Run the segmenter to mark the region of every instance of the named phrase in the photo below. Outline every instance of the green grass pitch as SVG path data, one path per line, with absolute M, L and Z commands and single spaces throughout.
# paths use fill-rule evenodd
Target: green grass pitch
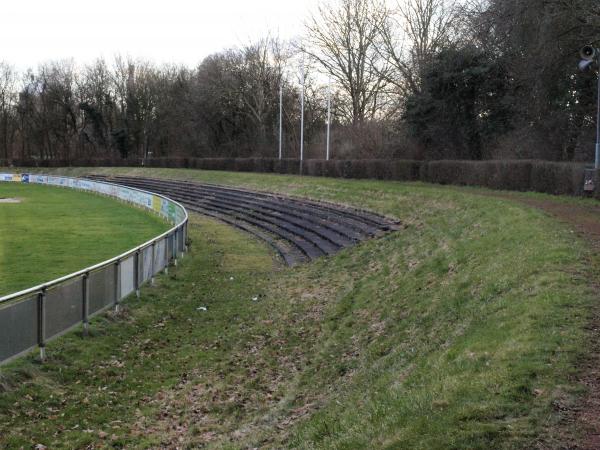
M 65 188 L 15 183 L 0 183 L 0 198 L 17 198 L 19 203 L 0 203 L 0 295 L 6 295 L 62 276 L 110 258 L 136 246 L 168 229 L 168 224 L 150 213 L 110 198 Z

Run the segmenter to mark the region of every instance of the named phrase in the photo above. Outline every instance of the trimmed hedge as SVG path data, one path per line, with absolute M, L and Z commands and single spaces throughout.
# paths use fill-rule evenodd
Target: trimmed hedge
M 421 170 L 421 181 L 442 184 L 451 184 L 488 187 L 494 189 L 501 189 L 522 191 L 531 190 L 532 161 L 433 161 L 426 164 Z
M 531 191 L 544 192 L 551 194 L 568 195 L 582 195 L 584 183 L 584 166 L 582 165 L 560 163 L 544 162 L 536 162 L 532 164 L 531 183 Z
M 583 195 L 584 173 L 585 165 L 576 163 L 563 163 L 533 160 L 501 160 L 479 161 L 453 160 L 427 161 L 401 160 L 306 160 L 302 162 L 296 159 L 256 158 L 152 158 L 145 161 L 138 159 L 109 159 L 87 159 L 68 162 L 60 160 L 39 161 L 35 160 L 14 160 L 12 165 L 20 167 L 52 167 L 75 166 L 91 167 L 106 166 L 140 166 L 232 171 L 290 174 L 301 174 L 311 176 L 323 176 L 341 178 L 356 178 L 407 181 L 420 181 L 432 183 L 488 187 L 486 188 L 522 191 L 534 191 L 552 194 L 573 195 Z M 600 199 L 600 177 L 596 175 L 598 188 L 596 196 Z M 0 166 L 8 166 L 7 161 L 0 160 Z

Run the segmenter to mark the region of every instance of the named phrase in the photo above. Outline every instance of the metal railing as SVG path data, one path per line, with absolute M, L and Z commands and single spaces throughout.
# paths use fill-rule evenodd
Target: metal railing
M 90 318 L 111 307 L 117 309 L 124 298 L 134 293 L 139 297 L 140 286 L 147 282 L 153 283 L 155 275 L 168 269 L 186 250 L 188 215 L 184 207 L 167 197 L 138 189 L 121 186 L 106 182 L 74 178 L 29 174 L 0 174 L 0 181 L 19 182 L 67 187 L 111 196 L 153 211 L 174 225 L 162 234 L 118 256 L 54 280 L 0 298 L 0 365 L 29 352 L 38 347 L 42 361 L 46 358 L 45 347 L 47 342 L 82 324 L 84 336 L 88 331 Z

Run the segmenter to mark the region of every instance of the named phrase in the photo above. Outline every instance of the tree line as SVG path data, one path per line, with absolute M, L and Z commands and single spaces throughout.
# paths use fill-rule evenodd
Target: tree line
M 594 0 L 400 0 L 394 6 L 383 0 L 334 0 L 322 4 L 306 22 L 305 37 L 289 43 L 269 36 L 243 47 L 225 50 L 205 58 L 197 67 L 159 65 L 122 57 L 78 67 L 73 61 L 50 62 L 21 74 L 5 62 L 0 64 L 0 158 L 7 160 L 75 160 L 103 158 L 142 159 L 156 157 L 240 157 L 277 155 L 280 126 L 283 134 L 283 157 L 296 158 L 300 144 L 300 79 L 304 78 L 306 158 L 324 157 L 327 116 L 327 98 L 331 97 L 331 145 L 333 158 L 478 159 L 536 158 L 567 161 L 591 159 L 595 117 L 596 75 L 577 73 L 578 51 L 582 44 L 600 43 L 600 12 Z M 280 97 L 283 115 L 280 122 Z

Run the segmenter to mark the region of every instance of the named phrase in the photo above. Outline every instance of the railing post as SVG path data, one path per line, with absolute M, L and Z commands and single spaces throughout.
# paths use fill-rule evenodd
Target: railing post
M 45 319 L 45 312 L 46 288 L 42 288 L 38 295 L 38 334 L 37 338 L 38 342 L 38 346 L 40 351 L 40 361 L 43 362 L 46 360 L 45 342 L 45 332 L 46 326 Z
M 179 229 L 179 238 L 178 245 L 182 246 L 181 247 L 180 257 L 183 259 L 185 254 L 185 248 L 184 233 L 184 229 L 183 224 Z
M 89 332 L 89 272 L 87 272 L 83 275 L 82 282 L 82 297 L 83 301 L 82 308 L 83 336 L 88 336 Z
M 167 235 L 164 240 L 164 273 L 167 274 L 168 274 L 169 257 L 168 252 L 168 242 L 169 236 Z
M 184 233 L 184 242 L 185 250 L 187 253 L 188 249 L 188 244 L 187 246 L 188 240 L 188 223 L 186 220 L 184 227 L 185 232 Z
M 156 249 L 156 245 L 154 240 L 151 245 L 151 278 L 150 282 L 151 286 L 154 286 L 155 280 L 155 265 Z
M 177 244 L 178 238 L 178 231 L 176 228 L 172 236 L 173 261 L 175 267 L 176 266 L 177 266 L 178 243 Z
M 121 285 L 120 262 L 121 261 L 117 260 L 114 267 L 115 267 L 115 276 L 114 280 L 115 290 L 115 301 L 114 305 L 115 309 L 115 313 L 119 311 L 119 306 L 121 290 Z
M 141 280 L 140 271 L 140 250 L 137 250 L 135 254 L 134 261 L 134 285 L 136 296 L 139 300 L 140 296 L 140 278 Z

